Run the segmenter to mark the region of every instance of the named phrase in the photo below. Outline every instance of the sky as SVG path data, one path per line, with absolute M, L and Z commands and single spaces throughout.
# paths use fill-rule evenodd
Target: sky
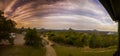
M 91 30 L 95 29 L 98 30 L 113 31 L 117 31 L 117 23 L 113 21 L 109 15 L 101 4 L 98 0 L 0 0 L 0 10 L 4 11 L 4 16 L 15 21 L 17 23 L 17 27 L 26 27 L 37 28 L 54 29 L 68 29 L 70 28 L 80 30 Z

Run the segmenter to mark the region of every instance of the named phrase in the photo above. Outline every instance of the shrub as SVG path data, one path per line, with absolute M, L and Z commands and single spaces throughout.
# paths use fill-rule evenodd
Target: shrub
M 35 47 L 41 47 L 42 45 L 42 40 L 38 34 L 36 30 L 37 29 L 27 29 L 27 30 L 24 40 L 25 38 L 25 45 Z

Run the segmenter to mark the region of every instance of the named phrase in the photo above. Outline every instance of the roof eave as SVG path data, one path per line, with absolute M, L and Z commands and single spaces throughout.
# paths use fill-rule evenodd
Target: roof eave
M 117 18 L 116 18 L 114 10 L 112 6 L 113 6 L 110 0 L 99 0 L 104 7 L 107 11 L 111 17 L 113 19 L 111 20 L 117 21 Z

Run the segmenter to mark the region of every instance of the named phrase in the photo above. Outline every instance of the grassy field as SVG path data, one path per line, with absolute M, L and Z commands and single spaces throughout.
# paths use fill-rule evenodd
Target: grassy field
M 36 49 L 31 47 L 21 46 L 11 46 L 7 47 L 1 47 L 0 50 L 0 56 L 45 56 L 45 48 L 40 48 Z
M 97 49 L 83 48 L 72 47 L 58 46 L 54 46 L 54 48 L 58 56 L 113 56 L 113 54 L 116 50 L 115 46 L 113 49 L 113 47 L 111 48 L 107 48 L 105 49 L 101 48 Z

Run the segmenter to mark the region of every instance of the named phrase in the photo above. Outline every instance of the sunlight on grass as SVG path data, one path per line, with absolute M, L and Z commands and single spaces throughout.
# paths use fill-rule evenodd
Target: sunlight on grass
M 103 49 L 103 48 L 96 49 L 84 48 L 71 47 L 59 46 L 54 46 L 54 48 L 58 56 L 112 56 L 116 49 L 114 48 L 112 49 L 111 47 L 110 49 L 108 48 L 104 49 L 106 48 Z

